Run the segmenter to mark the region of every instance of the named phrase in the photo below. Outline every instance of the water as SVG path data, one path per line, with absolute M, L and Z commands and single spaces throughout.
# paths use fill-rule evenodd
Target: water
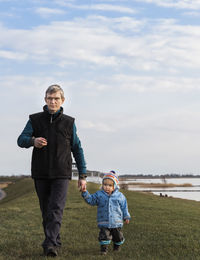
M 159 195 L 159 197 L 161 192 L 163 196 L 165 196 L 172 197 L 191 200 L 200 201 L 200 178 L 167 178 L 165 179 L 166 183 L 179 184 L 183 184 L 187 183 L 193 185 L 192 187 L 187 187 L 157 188 L 145 188 L 137 186 L 133 187 L 133 186 L 129 188 L 129 190 L 138 191 L 144 191 L 149 192 L 147 191 L 153 190 L 152 194 Z M 144 179 L 136 179 L 132 178 L 134 179 L 125 179 L 127 180 L 120 183 L 131 183 L 135 182 L 150 183 L 163 183 L 163 179 L 162 178 Z M 100 177 L 88 177 L 86 182 L 92 182 L 101 184 L 102 180 Z
M 184 178 L 180 177 L 182 178 L 167 178 L 165 179 L 167 184 L 171 183 L 176 184 L 183 184 L 187 183 L 191 184 L 195 186 L 200 186 L 200 178 Z M 139 179 L 135 178 L 136 179 L 132 178 L 134 179 L 126 179 L 126 181 L 122 183 L 136 182 L 151 183 L 163 183 L 163 178 L 156 178 L 148 179 L 146 178 L 142 179 L 144 178 Z
M 184 199 L 200 201 L 200 178 L 167 178 L 165 179 L 166 183 L 179 184 L 190 184 L 194 186 L 190 187 L 184 187 L 154 188 L 144 188 L 136 186 L 137 187 L 130 187 L 129 190 L 138 191 L 153 191 L 152 193 L 160 196 L 161 192 L 163 196 L 174 197 Z M 159 179 L 127 179 L 125 183 L 135 182 L 152 183 L 163 183 L 163 179 L 161 178 Z

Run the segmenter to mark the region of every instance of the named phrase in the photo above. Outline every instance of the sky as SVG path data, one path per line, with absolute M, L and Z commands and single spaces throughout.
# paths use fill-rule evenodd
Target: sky
M 106 172 L 113 170 L 120 174 L 200 174 L 200 56 L 200 0 L 50 0 L 0 0 L 0 87 L 1 91 L 0 164 L 0 175 L 13 175 L 30 174 L 30 168 L 32 148 L 22 149 L 17 146 L 17 139 L 24 128 L 30 114 L 42 111 L 45 91 L 50 84 L 60 84 L 64 91 L 66 100 L 63 106 L 65 113 L 75 118 L 78 134 L 83 148 L 88 169 Z

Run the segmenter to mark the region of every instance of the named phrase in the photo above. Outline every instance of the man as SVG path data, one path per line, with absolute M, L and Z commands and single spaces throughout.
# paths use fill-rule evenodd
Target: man
M 72 174 L 72 163 L 71 152 L 75 159 L 79 173 L 78 187 L 82 190 L 86 184 L 86 166 L 82 147 L 76 132 L 76 127 L 74 122 L 74 118 L 63 114 L 63 110 L 62 105 L 65 99 L 63 89 L 58 85 L 51 85 L 46 91 L 45 100 L 46 104 L 43 108 L 43 112 L 30 115 L 29 120 L 17 141 L 19 146 L 23 148 L 28 148 L 33 146 L 31 169 L 32 178 L 34 179 L 35 188 L 39 199 L 40 207 L 42 214 L 45 238 L 42 244 L 45 256 L 57 257 L 57 249 L 61 246 L 60 233 L 61 222 L 66 199 L 68 184 Z

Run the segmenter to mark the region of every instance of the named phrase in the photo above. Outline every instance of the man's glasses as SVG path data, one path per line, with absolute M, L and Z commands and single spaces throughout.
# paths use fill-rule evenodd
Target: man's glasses
M 54 97 L 47 97 L 46 99 L 49 101 L 54 101 L 52 100 L 58 101 L 62 98 L 57 97 L 53 98 Z

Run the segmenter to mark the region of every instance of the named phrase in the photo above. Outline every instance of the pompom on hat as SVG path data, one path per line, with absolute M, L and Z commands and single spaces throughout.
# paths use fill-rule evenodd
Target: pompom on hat
M 102 182 L 106 179 L 111 179 L 114 183 L 114 188 L 118 188 L 119 190 L 119 180 L 115 172 L 116 171 L 109 171 L 111 172 L 107 173 L 104 174 Z

